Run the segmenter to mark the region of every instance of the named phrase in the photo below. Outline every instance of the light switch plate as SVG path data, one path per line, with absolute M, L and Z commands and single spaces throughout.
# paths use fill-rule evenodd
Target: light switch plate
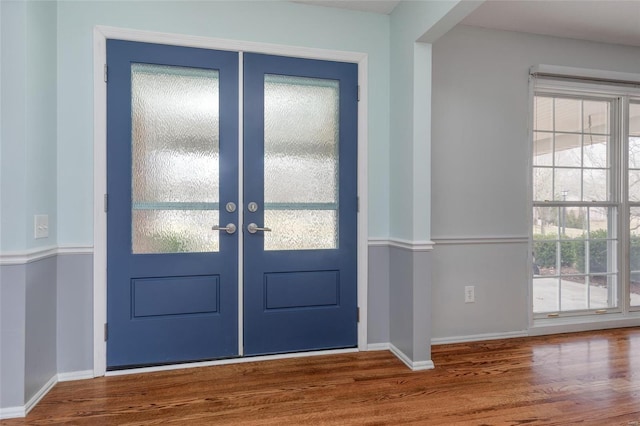
M 37 239 L 43 238 L 47 238 L 49 234 L 48 215 L 34 215 L 34 238 Z

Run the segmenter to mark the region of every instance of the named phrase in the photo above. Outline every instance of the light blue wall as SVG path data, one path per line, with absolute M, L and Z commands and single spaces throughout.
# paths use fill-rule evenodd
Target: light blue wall
M 125 28 L 204 36 L 236 40 L 361 52 L 369 55 L 369 208 L 369 235 L 374 236 L 388 236 L 389 166 L 388 161 L 389 109 L 389 16 L 348 11 L 283 2 L 174 2 L 170 1 L 150 2 L 89 2 L 59 1 L 58 6 L 58 165 L 59 241 L 61 245 L 92 243 L 93 203 L 92 199 L 93 147 L 92 31 L 95 25 L 107 25 Z
M 27 22 L 25 84 L 26 111 L 25 118 L 26 135 L 25 144 L 25 165 L 26 173 L 25 184 L 26 198 L 25 203 L 26 223 L 25 231 L 26 248 L 56 245 L 57 189 L 57 164 L 56 160 L 57 116 L 56 108 L 57 82 L 56 66 L 57 42 L 56 2 L 47 1 L 28 1 L 27 6 Z M 35 240 L 33 234 L 33 218 L 34 214 L 47 214 L 49 218 L 49 238 Z
M 33 214 L 48 214 L 50 222 L 55 225 L 57 204 L 56 199 L 56 60 L 57 6 L 55 2 L 15 0 L 1 3 L 0 75 L 2 88 L 0 95 L 1 136 L 0 149 L 0 253 L 56 245 L 55 226 L 51 227 L 49 238 L 35 240 L 33 234 Z M 55 257 L 27 264 L 0 267 L 0 331 L 0 408 L 22 406 L 56 374 L 56 284 Z
M 2 10 L 0 30 L 2 34 L 0 53 L 0 61 L 2 84 L 2 90 L 0 94 L 2 125 L 0 131 L 2 135 L 0 175 L 0 219 L 0 251 L 24 249 L 26 245 L 25 231 L 26 221 L 26 194 L 25 190 L 26 172 L 25 127 L 26 43 L 26 2 L 0 2 L 0 6 Z
M 0 178 L 1 194 L 0 251 L 17 251 L 30 248 L 55 245 L 56 235 L 56 112 L 56 2 L 34 1 L 2 1 L 2 40 L 1 59 L 2 73 L 1 112 L 2 116 L 1 173 Z M 48 214 L 51 225 L 49 238 L 34 240 L 33 235 L 33 214 Z
M 430 72 L 415 61 L 416 41 L 432 26 L 456 5 L 456 1 L 449 2 L 404 2 L 398 5 L 391 16 L 391 93 L 390 112 L 391 116 L 390 159 L 390 236 L 407 240 L 428 240 L 430 235 L 430 187 L 428 158 L 421 158 L 413 155 L 429 153 L 429 146 L 414 154 L 414 146 L 419 135 L 414 134 L 416 120 L 429 120 L 428 114 L 423 117 L 415 117 L 414 101 L 426 102 L 430 106 L 430 100 L 415 99 L 416 82 L 430 83 Z M 414 74 L 416 65 L 423 74 Z
M 390 233 L 391 237 L 412 241 L 429 241 L 431 234 L 431 96 L 431 43 L 451 28 L 483 2 L 451 0 L 447 1 L 408 1 L 400 3 L 391 14 L 391 44 L 390 131 Z

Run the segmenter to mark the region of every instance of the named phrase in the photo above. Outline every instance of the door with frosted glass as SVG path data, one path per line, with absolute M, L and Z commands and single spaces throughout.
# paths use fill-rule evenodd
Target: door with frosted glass
M 107 90 L 107 187 L 108 191 L 107 236 L 107 312 L 108 320 L 107 365 L 110 369 L 132 366 L 168 363 L 236 356 L 238 352 L 238 313 L 237 234 L 238 212 L 231 203 L 237 204 L 238 165 L 238 53 L 110 40 L 107 44 L 108 79 Z
M 357 207 L 357 64 L 352 64 L 252 54 L 244 54 L 244 354 L 251 355 L 350 347 L 357 346 L 356 259 Z

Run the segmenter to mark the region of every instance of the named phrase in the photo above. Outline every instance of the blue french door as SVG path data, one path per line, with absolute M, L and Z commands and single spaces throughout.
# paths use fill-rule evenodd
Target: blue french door
M 253 54 L 244 54 L 244 205 L 244 354 L 251 355 L 350 347 L 357 346 L 357 287 L 356 283 L 357 197 L 357 65 L 353 64 Z
M 239 112 L 239 53 L 111 40 L 107 41 L 108 82 L 107 87 L 107 318 L 108 322 L 107 367 L 111 369 L 232 357 L 357 346 L 356 268 L 357 190 L 357 65 L 244 53 L 243 57 L 243 112 Z M 239 143 L 243 143 L 243 199 L 239 199 Z M 240 113 L 243 118 L 244 142 L 238 141 Z M 238 327 L 240 302 L 242 309 L 242 330 Z M 242 259 L 238 259 L 240 237 L 243 241 Z M 237 281 L 241 264 L 244 281 Z
M 107 316 L 108 320 L 107 365 L 109 369 L 238 356 L 238 276 L 237 267 L 238 241 L 232 225 L 237 224 L 238 168 L 238 53 L 110 40 L 107 44 L 108 81 L 107 86 Z

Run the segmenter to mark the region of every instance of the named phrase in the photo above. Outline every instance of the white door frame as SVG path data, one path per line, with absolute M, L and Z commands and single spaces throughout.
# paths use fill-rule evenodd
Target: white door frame
M 367 297 L 368 247 L 367 243 L 368 221 L 367 148 L 368 144 L 367 119 L 368 55 L 364 53 L 338 51 L 250 42 L 245 42 L 186 35 L 144 31 L 102 26 L 95 26 L 94 31 L 94 236 L 93 283 L 94 377 L 103 376 L 106 372 L 106 343 L 104 339 L 104 326 L 107 320 L 107 239 L 106 214 L 104 210 L 107 177 L 106 164 L 106 99 L 105 67 L 106 61 L 106 39 L 114 39 L 220 50 L 227 50 L 241 52 L 251 52 L 304 58 L 358 63 L 358 82 L 360 89 L 358 108 L 358 186 L 359 204 L 357 242 L 357 260 L 359 321 L 358 328 L 358 350 L 367 350 L 367 326 L 368 322 Z M 242 302 L 240 297 L 239 316 L 239 334 L 242 330 Z M 242 117 L 242 93 L 240 89 L 240 117 Z M 240 156 L 240 180 L 242 177 L 242 157 Z M 239 129 L 240 142 L 242 139 L 242 124 Z M 239 285 L 239 292 L 241 297 L 242 285 Z M 239 278 L 241 284 L 242 273 Z

